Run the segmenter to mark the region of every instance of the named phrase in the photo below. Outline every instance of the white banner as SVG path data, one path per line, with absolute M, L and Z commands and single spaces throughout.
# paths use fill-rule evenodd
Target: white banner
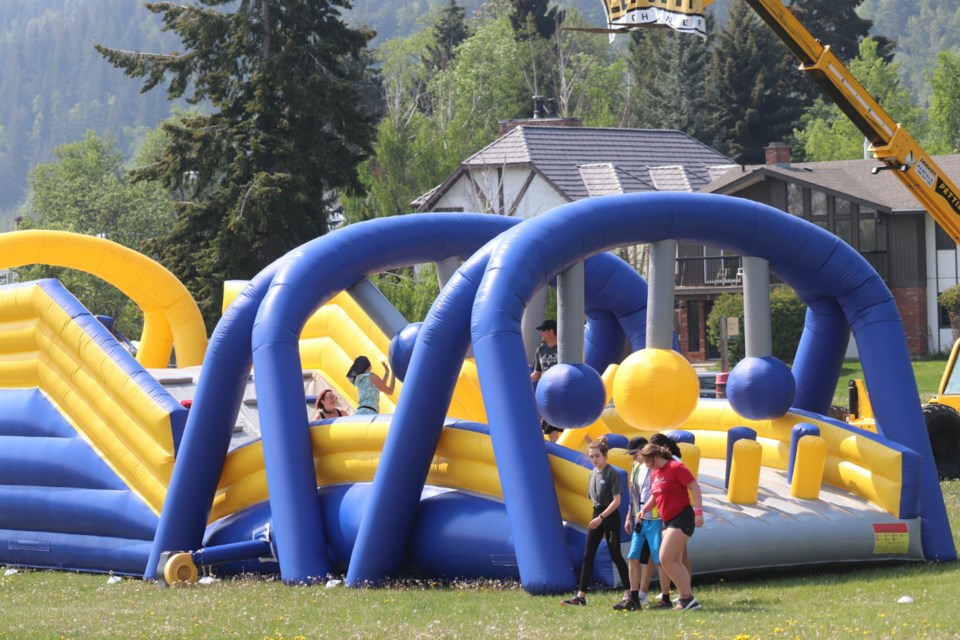
M 635 28 L 645 28 L 668 27 L 683 33 L 694 33 L 705 39 L 706 33 L 703 5 L 704 0 L 604 0 L 608 26 L 611 30 L 629 30 Z

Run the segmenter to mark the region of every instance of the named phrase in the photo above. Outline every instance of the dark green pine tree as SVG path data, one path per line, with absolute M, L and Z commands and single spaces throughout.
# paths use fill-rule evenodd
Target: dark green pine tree
M 639 29 L 632 32 L 629 48 L 632 61 L 630 67 L 634 78 L 633 103 L 631 107 L 631 125 L 643 128 L 676 129 L 709 144 L 712 128 L 712 113 L 707 107 L 712 89 L 706 79 L 710 57 L 707 45 L 700 37 L 679 33 L 670 29 Z M 713 33 L 714 23 L 712 14 L 707 13 L 707 34 Z
M 846 65 L 858 55 L 860 41 L 868 36 L 873 23 L 869 20 L 861 18 L 855 10 L 862 4 L 864 0 L 791 0 L 788 6 L 797 18 L 815 38 L 830 46 L 832 50 Z M 881 55 L 887 58 L 892 52 L 892 44 L 887 38 L 872 36 L 879 41 Z
M 431 30 L 433 36 L 434 44 L 428 46 L 422 62 L 430 73 L 446 69 L 453 59 L 455 47 L 471 36 L 471 32 L 465 18 L 465 9 L 454 0 L 449 0 L 449 4 L 443 9 Z
M 248 278 L 295 247 L 326 232 L 335 190 L 360 190 L 356 167 L 369 152 L 378 114 L 371 108 L 363 53 L 373 33 L 350 29 L 339 14 L 350 5 L 344 0 L 196 0 L 197 4 L 147 3 L 147 9 L 162 16 L 164 29 L 180 35 L 186 52 L 170 54 L 128 52 L 97 45 L 98 52 L 132 78 L 144 78 L 142 93 L 165 83 L 168 99 L 185 98 L 189 103 L 210 105 L 206 113 L 169 121 L 162 126 L 169 140 L 156 162 L 137 171 L 134 179 L 157 179 L 181 197 L 173 230 L 153 247 L 154 254 L 184 282 L 196 298 L 210 328 L 219 315 L 223 279 Z
M 741 163 L 762 163 L 764 158 L 764 149 L 770 142 L 787 140 L 803 110 L 803 102 L 789 86 L 786 49 L 773 33 L 742 0 L 736 0 L 731 7 L 728 21 L 716 36 L 707 82 L 710 89 L 708 109 L 717 116 L 708 144 Z
M 545 40 L 550 40 L 553 36 L 558 24 L 562 22 L 562 12 L 556 6 L 549 8 L 550 0 L 510 0 L 511 9 L 510 16 L 511 24 L 518 39 L 523 40 L 532 37 L 538 37 Z
M 873 23 L 857 14 L 856 10 L 864 0 L 792 0 L 787 4 L 796 17 L 811 34 L 825 45 L 829 45 L 834 54 L 846 65 L 858 55 L 860 42 L 868 35 Z M 815 99 L 823 95 L 822 89 L 799 69 L 799 61 L 788 52 L 784 52 L 789 64 L 789 74 L 786 80 L 789 85 L 789 91 L 798 95 L 805 108 L 810 107 Z M 878 42 L 878 52 L 888 62 L 892 61 L 894 42 L 881 35 L 873 35 Z

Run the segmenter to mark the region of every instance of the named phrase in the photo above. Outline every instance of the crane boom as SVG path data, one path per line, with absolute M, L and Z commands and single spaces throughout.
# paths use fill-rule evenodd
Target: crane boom
M 780 0 L 744 0 L 801 61 L 800 69 L 808 73 L 864 135 L 869 140 L 871 154 L 891 169 L 947 234 L 960 244 L 960 191 L 908 132 L 892 119 L 827 46 L 817 41 Z

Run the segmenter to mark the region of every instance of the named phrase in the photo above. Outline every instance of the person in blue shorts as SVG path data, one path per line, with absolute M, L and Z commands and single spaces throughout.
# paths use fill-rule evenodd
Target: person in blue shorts
M 629 442 L 627 452 L 635 459 L 629 478 L 630 508 L 625 524 L 626 531 L 632 534 L 628 562 L 630 585 L 629 600 L 617 604 L 613 608 L 626 611 L 638 610 L 649 601 L 648 593 L 654 566 L 658 567 L 661 586 L 666 594 L 655 606 L 660 609 L 660 602 L 670 603 L 669 588 L 669 581 L 659 564 L 659 550 L 661 538 L 661 521 L 654 512 L 641 518 L 641 508 L 650 497 L 649 473 L 639 453 L 648 442 L 646 438 L 634 437 Z

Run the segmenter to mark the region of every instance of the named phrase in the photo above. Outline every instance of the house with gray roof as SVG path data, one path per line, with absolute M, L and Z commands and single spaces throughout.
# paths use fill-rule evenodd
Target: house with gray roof
M 703 187 L 701 191 L 741 197 L 764 203 L 805 219 L 832 232 L 856 249 L 871 263 L 890 288 L 897 303 L 906 330 L 908 346 L 912 355 L 948 351 L 954 342 L 949 319 L 937 301 L 939 294 L 960 281 L 960 254 L 956 243 L 940 229 L 910 192 L 890 170 L 873 171 L 883 164 L 874 159 L 804 163 L 791 163 L 787 146 L 781 144 L 767 148 L 767 164 L 734 168 Z M 941 169 L 954 180 L 960 179 L 960 155 L 933 157 Z M 680 247 L 680 259 L 701 257 L 702 247 Z M 729 269 L 737 268 L 736 256 L 723 256 L 730 264 Z M 693 309 L 694 315 L 706 313 L 709 308 Z
M 736 166 L 729 158 L 683 132 L 673 130 L 593 128 L 583 127 L 578 119 L 535 118 L 501 122 L 501 137 L 467 159 L 441 184 L 414 201 L 415 211 L 467 211 L 528 218 L 566 203 L 594 196 L 652 191 L 696 191 Z M 700 280 L 698 286 L 687 290 L 705 300 L 737 285 L 732 276 L 728 281 Z M 646 268 L 646 245 L 621 247 L 615 252 L 643 274 Z M 689 259 L 685 264 L 688 270 L 716 271 L 713 258 L 699 258 L 699 266 Z M 702 360 L 707 357 L 706 340 L 701 340 L 703 347 L 690 353 L 691 359 Z
M 882 164 L 874 159 L 792 164 L 786 144 L 770 143 L 764 165 L 742 166 L 680 131 L 588 128 L 575 119 L 536 119 L 501 122 L 501 137 L 466 160 L 445 181 L 413 202 L 417 211 L 474 211 L 527 218 L 565 203 L 592 196 L 649 191 L 699 191 L 748 198 L 805 218 L 837 235 L 864 255 L 892 290 L 903 319 L 910 351 L 914 356 L 948 350 L 954 341 L 948 318 L 936 301 L 939 293 L 960 282 L 960 251 L 890 171 L 871 171 Z M 741 257 L 709 246 L 680 244 L 676 270 L 677 323 L 682 351 L 692 362 L 720 358 L 717 348 L 707 343 L 705 324 L 714 300 L 721 294 L 742 289 Z M 935 157 L 941 169 L 960 182 L 960 155 Z M 643 248 L 628 248 L 619 253 L 642 272 Z M 847 355 L 856 356 L 854 345 Z
M 562 204 L 593 196 L 650 191 L 695 191 L 733 166 L 731 160 L 681 131 L 642 129 L 583 128 L 577 119 L 532 119 L 502 123 L 500 138 L 464 161 L 445 182 L 413 202 L 417 211 L 469 211 L 529 218 Z

